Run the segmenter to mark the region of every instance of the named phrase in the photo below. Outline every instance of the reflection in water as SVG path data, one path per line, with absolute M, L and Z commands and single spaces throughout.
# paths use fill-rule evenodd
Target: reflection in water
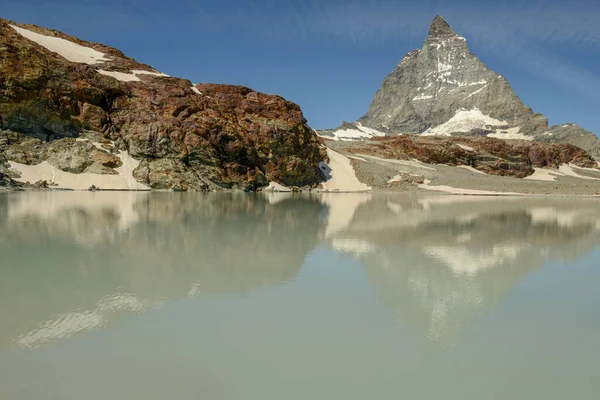
M 0 280 L 0 303 L 11 307 L 0 307 L 0 348 L 11 342 L 30 347 L 46 343 L 55 338 L 69 337 L 73 333 L 97 328 L 124 313 L 119 311 L 138 312 L 157 305 L 164 300 L 191 296 L 242 292 L 291 280 L 296 276 L 307 254 L 317 243 L 323 225 L 318 222 L 326 210 L 319 202 L 309 199 L 286 200 L 271 206 L 263 197 L 244 195 L 206 195 L 159 193 L 24 193 L 0 197 L 8 206 L 0 225 L 1 274 L 9 279 Z
M 356 211 L 348 229 L 333 240 L 334 247 L 341 251 L 349 252 L 361 260 L 382 301 L 400 320 L 413 326 L 431 345 L 444 347 L 455 345 L 461 332 L 470 321 L 494 305 L 525 275 L 541 265 L 547 259 L 567 260 L 576 258 L 592 250 L 600 241 L 600 211 L 595 200 L 583 201 L 468 197 L 388 198 L 381 196 Z
M 410 197 L 366 194 L 301 196 L 286 194 L 247 195 L 243 194 L 142 193 L 49 193 L 0 194 L 0 274 L 0 347 L 33 348 L 106 326 L 120 318 L 161 306 L 166 301 L 188 297 L 247 292 L 294 280 L 309 253 L 318 246 L 326 246 L 359 259 L 384 305 L 402 322 L 408 324 L 434 346 L 454 346 L 468 323 L 498 302 L 520 279 L 548 259 L 575 259 L 595 248 L 600 238 L 600 211 L 595 200 L 558 200 L 463 197 Z

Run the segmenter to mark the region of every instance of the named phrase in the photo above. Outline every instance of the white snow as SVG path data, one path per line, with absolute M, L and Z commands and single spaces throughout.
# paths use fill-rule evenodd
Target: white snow
M 442 62 L 438 60 L 437 71 L 440 72 L 449 71 L 453 69 L 453 66 L 450 64 L 445 64 Z
M 468 166 L 462 165 L 457 167 L 463 169 L 479 174 L 487 175 L 485 172 L 481 171 L 478 170 L 471 166 Z
M 368 139 L 374 137 L 385 136 L 385 133 L 379 131 L 375 129 L 365 126 L 360 123 L 356 123 L 358 124 L 353 128 L 338 129 L 332 133 L 334 137 L 322 136 L 336 141 L 353 140 L 357 140 Z
M 457 146 L 463 149 L 464 150 L 473 152 L 475 150 L 472 147 L 457 143 Z
M 473 129 L 482 129 L 488 126 L 502 126 L 507 124 L 506 121 L 500 121 L 484 114 L 477 108 L 470 110 L 461 109 L 457 111 L 451 119 L 437 127 L 431 128 L 421 134 L 423 136 L 451 136 L 451 132 L 468 132 Z
M 571 164 L 564 164 L 559 167 L 559 171 L 565 175 L 582 179 L 587 180 L 600 180 L 599 178 L 590 177 L 577 174 L 574 170 L 574 168 L 579 168 Z
M 192 85 L 191 90 L 200 95 L 202 95 L 202 92 L 194 86 L 193 87 Z
M 100 69 L 96 71 L 103 75 L 109 76 L 123 82 L 129 82 L 140 81 L 140 79 L 135 75 L 130 73 L 126 73 L 113 71 L 108 71 Z
M 357 178 L 349 159 L 341 154 L 327 148 L 327 153 L 330 160 L 329 164 L 322 162 L 319 163 L 319 167 L 325 176 L 325 180 L 320 186 L 326 191 L 353 192 L 357 192 L 370 191 L 372 188 L 360 182 Z
M 421 94 L 412 99 L 413 101 L 422 100 L 432 99 L 435 96 L 431 95 Z
M 156 71 L 136 70 L 132 70 L 131 73 L 135 75 L 150 75 L 162 77 L 170 77 L 169 75 Z
M 600 169 L 596 168 L 590 168 L 580 167 L 573 164 L 569 164 L 569 166 L 570 166 L 574 169 L 582 170 L 591 172 L 596 173 L 600 173 Z
M 463 99 L 463 101 L 466 100 L 471 97 L 475 95 L 483 90 L 489 86 L 489 83 L 481 88 L 473 92 Z
M 552 169 L 538 168 L 534 168 L 534 172 L 532 175 L 522 178 L 527 180 L 548 181 L 556 181 L 558 176 L 564 176 L 564 174 L 556 170 Z
M 270 182 L 269 186 L 262 191 L 282 192 L 292 192 L 292 190 L 278 183 L 274 182 Z
M 509 192 L 500 192 L 480 190 L 470 189 L 457 188 L 445 185 L 437 185 L 439 186 L 430 185 L 431 182 L 426 180 L 425 183 L 419 185 L 418 187 L 422 189 L 434 191 L 438 191 L 452 194 L 471 195 L 523 195 L 519 193 Z
M 34 183 L 41 180 L 56 184 L 56 188 L 78 190 L 87 190 L 93 185 L 101 189 L 108 190 L 150 190 L 147 186 L 137 182 L 133 176 L 133 172 L 139 165 L 139 161 L 135 160 L 126 152 L 120 151 L 118 156 L 121 160 L 123 165 L 114 169 L 119 173 L 116 175 L 107 175 L 88 173 L 74 174 L 55 168 L 46 161 L 36 165 L 27 165 L 14 162 L 9 162 L 10 166 L 21 173 L 21 178 L 16 179 L 17 181 Z
M 155 72 L 140 70 L 132 70 L 131 73 L 126 73 L 114 71 L 109 71 L 100 69 L 95 71 L 103 75 L 110 76 L 120 81 L 125 82 L 138 82 L 142 80 L 136 75 L 150 75 L 164 77 L 170 77 L 167 75 L 159 72 Z
M 473 86 L 482 84 L 486 84 L 488 82 L 484 79 L 481 80 L 476 82 L 473 82 L 469 83 L 465 86 Z
M 83 46 L 61 38 L 42 35 L 17 26 L 9 25 L 24 37 L 36 43 L 50 51 L 58 54 L 69 61 L 77 63 L 82 63 L 92 65 L 102 63 L 111 60 L 105 54 L 89 47 Z

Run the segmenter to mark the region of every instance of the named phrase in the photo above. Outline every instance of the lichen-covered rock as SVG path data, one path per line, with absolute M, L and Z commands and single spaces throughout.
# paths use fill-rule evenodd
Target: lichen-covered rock
M 78 137 L 88 130 L 97 132 L 140 161 L 140 170 L 134 174 L 143 183 L 155 188 L 178 187 L 205 190 L 218 188 L 252 190 L 276 181 L 288 186 L 315 186 L 320 180 L 317 163 L 325 157 L 314 131 L 308 126 L 299 106 L 278 96 L 259 93 L 248 88 L 228 85 L 202 84 L 193 86 L 188 80 L 169 77 L 125 56 L 118 50 L 98 44 L 86 42 L 53 30 L 0 20 L 0 128 L 20 132 L 40 140 L 24 141 L 11 149 L 7 157 L 14 161 L 30 164 L 46 159 L 53 165 L 73 173 L 111 169 L 114 159 L 95 151 L 86 152 L 89 146 L 78 142 L 72 149 L 67 148 L 74 142 L 62 139 L 58 145 L 43 145 L 61 138 Z M 103 53 L 102 59 L 89 62 L 73 62 L 22 35 L 13 27 L 64 40 Z

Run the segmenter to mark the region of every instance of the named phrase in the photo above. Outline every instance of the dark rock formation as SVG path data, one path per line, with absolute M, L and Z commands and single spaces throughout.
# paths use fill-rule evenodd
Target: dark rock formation
M 396 138 L 379 138 L 366 142 L 358 143 L 350 148 L 352 152 L 357 153 L 370 154 L 390 159 L 410 160 L 415 159 L 427 163 L 457 166 L 464 165 L 473 167 L 481 171 L 492 175 L 509 176 L 523 178 L 532 174 L 535 168 L 542 168 L 546 167 L 557 168 L 564 164 L 571 163 L 581 167 L 592 168 L 598 165 L 588 152 L 567 143 L 551 144 L 523 141 L 516 141 L 508 142 L 500 139 L 476 137 L 470 138 L 463 137 L 459 138 L 426 137 L 414 136 L 401 136 Z
M 184 189 L 208 190 L 222 188 L 255 189 L 273 180 L 289 186 L 315 186 L 319 181 L 317 163 L 324 158 L 317 139 L 298 106 L 278 96 L 260 93 L 244 87 L 204 84 L 193 86 L 188 80 L 169 77 L 125 56 L 118 50 L 99 44 L 86 42 L 54 30 L 0 20 L 0 128 L 15 131 L 37 139 L 21 146 L 33 152 L 30 164 L 46 158 L 67 172 L 80 172 L 111 173 L 103 168 L 115 161 L 109 157 L 101 163 L 102 169 L 85 158 L 85 152 L 100 154 L 89 148 L 90 144 L 78 144 L 65 155 L 54 152 L 73 145 L 73 140 L 52 147 L 42 143 L 68 137 L 77 137 L 87 131 L 99 132 L 103 138 L 116 142 L 117 149 L 126 151 L 142 163 L 135 175 L 141 182 L 153 188 L 163 188 L 174 184 Z M 100 52 L 102 59 L 74 62 L 25 37 L 16 28 L 60 39 L 85 47 L 87 52 Z M 21 157 L 13 153 L 6 157 L 22 163 L 29 152 L 22 151 Z

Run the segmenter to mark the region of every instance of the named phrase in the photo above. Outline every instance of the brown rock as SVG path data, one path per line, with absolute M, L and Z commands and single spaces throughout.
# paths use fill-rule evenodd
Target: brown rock
M 138 75 L 140 82 L 125 82 L 97 73 L 98 69 L 128 73 L 135 69 L 153 71 L 151 67 L 126 57 L 119 51 L 103 45 L 82 41 L 59 32 L 31 25 L 16 25 L 45 35 L 58 37 L 104 52 L 112 60 L 96 65 L 73 63 L 23 37 L 12 28 L 7 20 L 0 20 L 0 116 L 1 128 L 14 130 L 39 139 L 43 142 L 82 135 L 86 129 L 97 131 L 142 162 L 136 176 L 151 187 L 170 188 L 174 185 L 201 190 L 212 188 L 233 188 L 253 190 L 267 184 L 271 180 L 290 186 L 315 186 L 319 181 L 318 162 L 323 159 L 323 150 L 313 130 L 309 128 L 298 106 L 278 96 L 260 93 L 244 87 L 212 84 L 195 85 L 202 94 L 195 93 L 189 80 L 152 75 Z M 45 156 L 46 146 L 37 141 L 17 146 L 8 157 L 28 164 L 40 162 L 45 158 L 62 169 L 77 173 L 84 171 L 92 165 L 114 168 L 112 161 L 105 154 L 92 151 L 86 155 L 82 144 L 60 156 L 67 149 L 61 144 L 56 152 L 48 147 L 49 156 Z
M 372 154 L 389 159 L 416 159 L 426 163 L 450 165 L 455 166 L 462 165 L 471 166 L 481 171 L 492 175 L 511 176 L 519 178 L 523 178 L 532 174 L 535 168 L 542 168 L 546 167 L 557 168 L 561 165 L 571 163 L 581 167 L 596 167 L 597 163 L 588 152 L 566 143 L 552 144 L 524 141 L 507 141 L 485 137 L 478 137 L 468 138 L 464 137 L 454 138 L 411 136 L 401 136 L 396 138 L 377 138 L 364 143 L 354 145 L 350 148 L 351 152 Z M 468 150 L 462 147 L 471 147 L 473 151 Z

